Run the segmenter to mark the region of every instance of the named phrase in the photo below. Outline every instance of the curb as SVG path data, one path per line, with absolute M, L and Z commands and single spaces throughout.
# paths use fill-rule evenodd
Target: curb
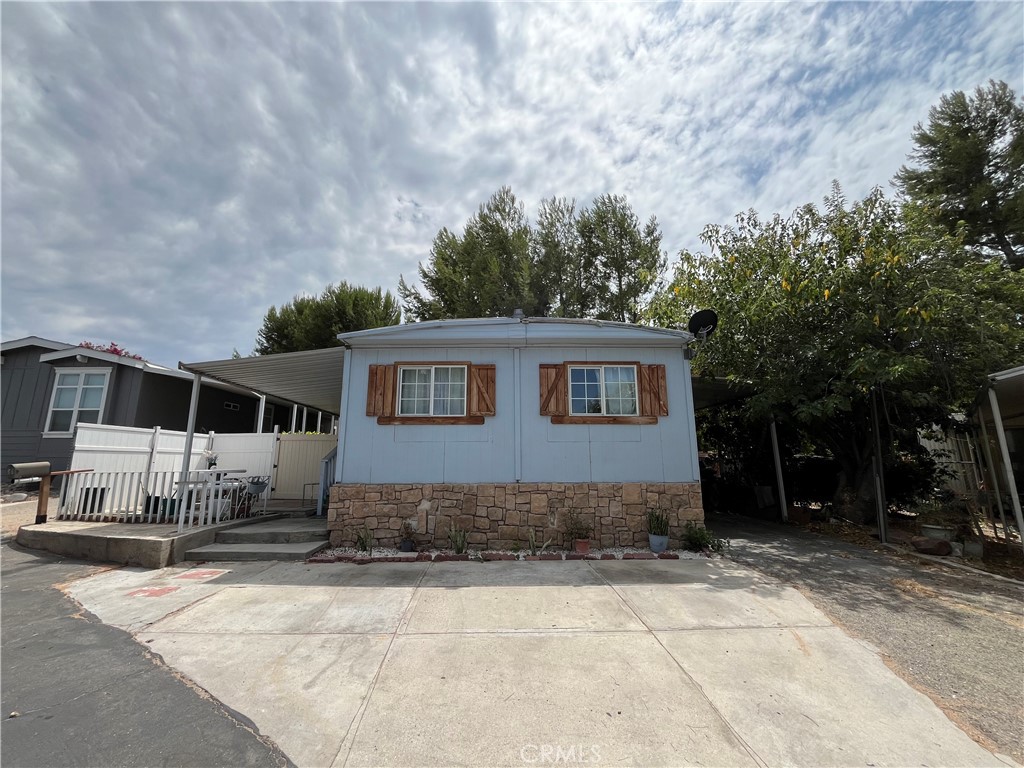
M 923 554 L 912 550 L 905 549 L 894 544 L 886 543 L 881 545 L 900 554 L 910 555 L 922 561 L 929 562 L 949 567 L 1018 586 L 1024 587 L 1024 581 L 1019 580 L 975 568 L 946 558 Z
M 458 555 L 444 552 L 421 552 L 414 555 L 371 557 L 356 554 L 330 555 L 315 554 L 304 561 L 308 564 L 346 563 L 360 565 L 382 562 L 389 563 L 401 562 L 408 563 L 437 562 L 467 562 L 483 564 L 491 562 L 559 562 L 633 560 L 657 561 L 662 560 L 711 560 L 720 558 L 706 556 L 690 558 L 682 558 L 677 552 L 664 552 L 657 554 L 650 552 L 631 552 L 623 553 L 621 558 L 612 553 L 594 553 L 586 554 L 570 552 L 545 553 L 520 557 L 507 553 L 483 551 Z

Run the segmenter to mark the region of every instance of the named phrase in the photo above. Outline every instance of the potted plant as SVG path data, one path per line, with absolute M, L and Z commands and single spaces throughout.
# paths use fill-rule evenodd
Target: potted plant
M 415 551 L 415 543 L 413 539 L 414 531 L 411 524 L 407 521 L 402 523 L 401 532 L 401 538 L 398 549 L 402 552 L 411 552 Z
M 565 538 L 567 542 L 571 541 L 575 552 L 582 554 L 589 554 L 590 550 L 590 538 L 592 531 L 592 527 L 588 522 L 584 520 L 579 512 L 575 510 L 570 510 L 567 515 L 565 523 Z
M 917 504 L 911 508 L 911 512 L 915 513 L 918 526 L 921 535 L 927 538 L 950 542 L 955 540 L 958 528 L 964 516 L 951 498 L 936 497 Z
M 669 542 L 669 522 L 667 513 L 660 510 L 653 509 L 648 511 L 648 525 L 649 543 L 651 551 L 657 554 L 666 550 Z
M 218 460 L 219 458 L 217 453 L 210 449 L 204 449 L 202 452 L 203 459 L 206 461 L 208 469 L 213 469 L 217 467 Z

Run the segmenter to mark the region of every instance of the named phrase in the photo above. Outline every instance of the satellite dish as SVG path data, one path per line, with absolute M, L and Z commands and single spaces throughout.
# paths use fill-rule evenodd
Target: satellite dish
M 699 311 L 692 316 L 688 324 L 688 329 L 690 333 L 702 340 L 711 335 L 717 327 L 718 321 L 717 313 L 711 309 L 705 309 Z

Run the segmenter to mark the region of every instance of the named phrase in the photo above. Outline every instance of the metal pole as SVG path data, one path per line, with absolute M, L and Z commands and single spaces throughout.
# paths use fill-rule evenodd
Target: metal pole
M 201 386 L 201 374 L 193 374 L 193 385 L 190 402 L 182 464 L 176 496 L 176 510 L 178 517 L 178 528 L 179 532 L 183 531 L 185 518 L 184 501 L 187 497 L 186 492 L 186 482 L 189 475 L 191 454 L 194 440 L 195 424 L 197 416 L 199 398 Z
M 880 429 L 876 400 L 877 390 L 873 388 L 871 396 L 871 407 L 875 441 L 875 452 L 877 461 L 875 465 L 876 479 L 876 496 L 878 511 L 878 522 L 879 538 L 881 543 L 887 543 L 887 506 L 884 479 L 884 464 L 881 444 Z
M 1022 540 L 1022 548 L 1024 548 L 1024 517 L 1022 513 L 1021 504 L 1012 467 L 1000 409 L 994 387 L 990 387 L 988 391 L 989 399 L 1004 467 L 1005 475 L 1010 494 L 1018 530 Z
M 1000 492 L 1000 487 L 996 470 L 992 457 L 990 443 L 983 412 L 979 409 L 978 415 L 981 428 L 983 453 L 986 462 L 988 474 L 992 482 L 992 487 L 991 492 L 994 494 L 999 515 L 1003 528 L 1004 539 L 1009 542 L 1005 512 Z
M 770 429 L 774 458 L 778 489 L 781 518 L 783 522 L 788 522 L 788 511 L 786 503 L 786 498 L 784 486 L 782 468 L 775 420 L 773 416 L 770 423 Z
M 259 401 L 256 426 L 255 431 L 258 434 L 262 433 L 265 415 L 266 397 L 265 395 L 261 395 Z
M 290 430 L 293 434 L 296 431 L 298 406 L 295 404 L 293 404 L 292 409 L 291 426 Z
M 322 421 L 322 415 L 323 415 L 321 411 L 317 411 L 317 425 L 316 429 L 317 433 L 321 433 Z
M 302 414 L 302 419 L 301 423 L 302 429 L 302 433 L 305 433 L 307 430 L 307 408 L 303 405 Z

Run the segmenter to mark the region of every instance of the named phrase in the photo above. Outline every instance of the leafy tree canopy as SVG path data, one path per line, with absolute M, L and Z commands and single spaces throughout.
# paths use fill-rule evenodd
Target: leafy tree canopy
M 518 307 L 531 316 L 594 317 L 632 322 L 640 320 L 642 304 L 656 284 L 665 263 L 657 221 L 652 217 L 643 227 L 625 197 L 606 195 L 597 198 L 591 207 L 577 212 L 575 200 L 551 198 L 541 202 L 536 227 L 530 225 L 523 205 L 508 187 L 502 187 L 469 219 L 461 235 L 444 228 L 436 235 L 428 263 L 420 265 L 419 276 L 423 292 L 401 280 L 399 290 L 406 315 L 417 320 L 465 317 L 508 316 Z
M 695 371 L 755 382 L 759 393 L 747 403 L 747 414 L 761 419 L 770 413 L 796 427 L 818 451 L 831 453 L 843 465 L 845 485 L 858 488 L 867 475 L 871 455 L 870 392 L 877 387 L 894 437 L 912 442 L 918 428 L 947 423 L 951 415 L 967 406 L 986 373 L 1015 365 L 1024 357 L 1024 273 L 1016 273 L 963 247 L 962 239 L 939 229 L 919 206 L 894 204 L 877 189 L 864 199 L 848 206 L 837 184 L 821 210 L 809 204 L 785 219 L 778 215 L 764 221 L 754 211 L 738 216 L 736 227 L 708 226 L 702 234 L 707 253 L 680 252 L 672 284 L 652 302 L 648 317 L 659 325 L 682 326 L 696 309 L 714 306 L 721 316 L 718 330 L 701 348 L 694 362 Z
M 419 275 L 425 291 L 425 296 L 400 278 L 399 292 L 406 314 L 417 320 L 509 315 L 518 307 L 528 314 L 535 313 L 536 307 L 530 286 L 530 229 L 523 205 L 508 187 L 501 187 L 468 221 L 461 236 L 445 228 L 435 237 L 429 263 L 419 267 Z
M 337 334 L 397 324 L 401 318 L 398 302 L 390 292 L 350 285 L 344 281 L 337 284 L 329 284 L 319 296 L 297 296 L 290 302 L 279 307 L 273 306 L 267 311 L 257 337 L 255 352 L 259 355 L 333 347 L 338 345 Z
M 927 128 L 918 123 L 913 134 L 915 148 L 909 157 L 917 163 L 914 167 L 903 166 L 895 182 L 909 199 L 921 204 L 933 218 L 951 232 L 964 227 L 965 243 L 1002 254 L 1013 269 L 1024 268 L 1024 107 L 1006 83 L 991 81 L 987 87 L 978 87 L 972 97 L 959 90 L 941 97 L 939 105 L 930 108 Z

